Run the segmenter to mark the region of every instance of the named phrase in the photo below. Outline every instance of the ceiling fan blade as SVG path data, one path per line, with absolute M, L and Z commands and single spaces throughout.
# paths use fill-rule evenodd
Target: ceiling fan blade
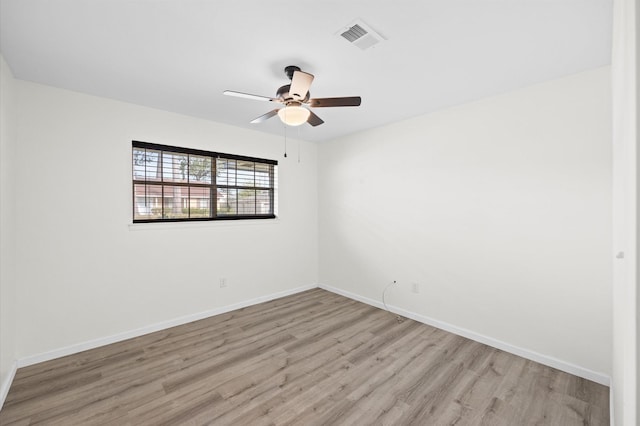
M 250 122 L 252 124 L 261 123 L 274 116 L 277 115 L 279 109 L 275 109 L 273 110 L 268 112 L 256 118 Z
M 310 99 L 308 103 L 312 107 L 333 107 L 356 106 L 361 106 L 361 97 L 357 96 L 358 97 L 348 97 L 326 98 L 316 98 Z
M 311 111 L 310 110 L 310 115 L 307 121 L 311 126 L 315 126 L 314 127 L 324 123 L 324 121 L 314 113 Z
M 268 101 L 277 102 L 280 100 L 273 98 L 256 95 L 239 92 L 226 90 L 222 93 L 225 95 L 243 98 L 262 101 Z
M 294 71 L 289 91 L 289 95 L 293 97 L 301 100 L 305 98 L 309 90 L 311 84 L 314 78 L 314 75 L 301 71 Z

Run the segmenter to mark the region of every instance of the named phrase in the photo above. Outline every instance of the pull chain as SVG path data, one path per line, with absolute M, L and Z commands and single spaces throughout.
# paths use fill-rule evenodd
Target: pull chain
M 287 158 L 287 126 L 288 125 L 284 124 L 284 157 Z M 286 115 L 286 110 L 285 113 Z

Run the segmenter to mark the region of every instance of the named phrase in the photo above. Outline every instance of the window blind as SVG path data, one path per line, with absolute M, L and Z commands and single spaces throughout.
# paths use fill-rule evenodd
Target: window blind
M 132 141 L 133 222 L 162 222 L 275 218 L 276 180 L 277 161 L 271 160 L 136 141 Z

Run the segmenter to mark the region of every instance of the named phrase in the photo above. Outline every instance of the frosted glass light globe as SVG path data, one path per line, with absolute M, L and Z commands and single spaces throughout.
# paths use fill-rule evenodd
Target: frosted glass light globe
M 286 106 L 288 107 L 282 108 L 278 111 L 278 115 L 283 123 L 290 126 L 298 126 L 304 124 L 308 119 L 310 115 L 310 111 L 302 106 Z

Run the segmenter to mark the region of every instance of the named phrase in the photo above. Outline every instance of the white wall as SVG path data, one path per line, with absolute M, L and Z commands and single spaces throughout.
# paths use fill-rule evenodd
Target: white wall
M 317 283 L 317 193 L 316 146 L 302 142 L 302 163 L 291 157 L 284 159 L 282 138 L 161 111 L 16 80 L 19 112 L 15 166 L 18 291 L 18 358 L 27 358 L 62 348 L 267 295 Z M 131 140 L 137 140 L 279 160 L 279 220 L 131 225 Z M 228 287 L 221 290 L 218 282 L 226 276 Z
M 606 376 L 611 372 L 611 122 L 610 68 L 601 68 L 343 138 L 319 145 L 319 201 L 320 283 L 365 297 L 380 300 L 384 285 L 395 279 L 399 285 L 387 292 L 387 302 L 408 311 Z M 411 293 L 411 282 L 419 283 L 419 294 Z
M 638 249 L 638 187 L 638 168 L 640 151 L 638 147 L 638 69 L 638 15 L 639 11 L 635 0 L 614 1 L 614 22 L 612 63 L 613 107 L 613 251 L 618 257 L 614 260 L 613 279 L 613 320 L 612 413 L 613 425 L 636 425 L 638 420 L 638 368 L 638 317 L 638 267 L 640 263 L 636 258 L 640 253 Z M 619 253 L 625 255 L 620 258 Z
M 12 166 L 14 160 L 13 151 L 15 137 L 14 128 L 15 107 L 14 90 L 14 79 L 3 57 L 0 54 L 0 407 L 8 388 L 15 367 L 16 343 L 16 276 L 15 261 L 14 192 Z

